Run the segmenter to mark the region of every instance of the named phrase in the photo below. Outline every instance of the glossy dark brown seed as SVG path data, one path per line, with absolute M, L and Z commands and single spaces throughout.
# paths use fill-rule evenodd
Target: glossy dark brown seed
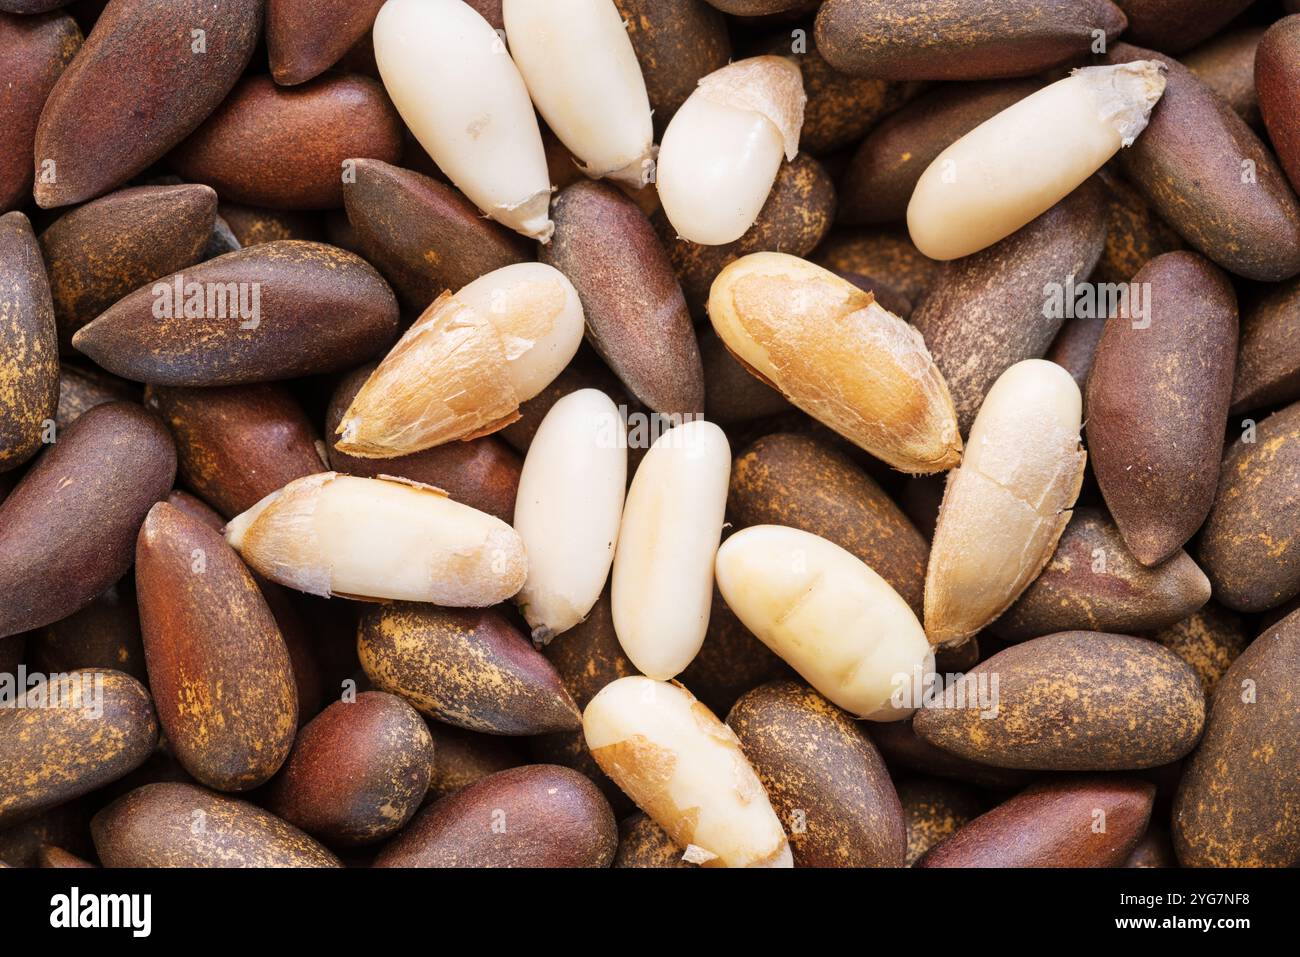
M 312 79 L 333 65 L 359 40 L 368 33 L 384 0 L 267 0 L 266 37 L 272 75 L 277 84 L 296 85 Z
M 1195 252 L 1177 251 L 1150 260 L 1131 280 L 1144 290 L 1145 309 L 1122 303 L 1116 318 L 1105 325 L 1089 378 L 1086 435 L 1091 465 L 1111 513 L 1133 555 L 1146 566 L 1157 565 L 1177 553 L 1202 524 L 1214 501 L 1230 399 L 1238 333 L 1236 294 L 1226 274 Z
M 353 254 L 322 244 L 288 241 L 260 245 L 223 256 L 163 279 L 124 298 L 76 334 L 73 345 L 108 370 L 130 379 L 162 385 L 215 386 L 279 380 L 348 368 L 383 351 L 395 340 L 398 329 L 398 306 L 391 290 L 373 268 Z
M 1229 449 L 1222 464 L 1215 503 L 1200 535 L 1199 561 L 1212 582 L 1215 598 L 1227 607 L 1244 612 L 1264 611 L 1282 604 L 1300 592 L 1300 484 L 1300 403 L 1293 404 L 1249 427 Z
M 1149 567 L 1139 563 L 1126 546 L 1117 526 L 1102 509 L 1090 507 L 1077 508 L 1043 571 L 1008 610 L 989 627 L 1003 641 L 1014 642 L 1064 631 L 1143 632 L 1172 625 L 1195 613 L 1210 599 L 1211 589 L 1209 580 L 1186 552 L 1180 550 L 1160 565 Z
M 339 867 L 339 859 L 309 836 L 259 807 L 196 786 L 180 783 L 156 783 L 140 787 L 121 798 L 95 816 L 90 827 L 98 854 L 105 867 L 155 868 L 164 867 L 274 867 Z
M 120 778 L 144 762 L 157 743 L 158 727 L 148 692 L 137 680 L 117 671 L 79 671 L 51 677 L 38 685 L 29 685 L 19 702 L 0 709 L 0 764 L 6 771 L 0 783 L 0 826 L 8 825 L 28 814 L 74 799 Z
M 227 519 L 234 517 L 293 480 L 325 470 L 312 428 L 300 406 L 286 388 L 278 385 L 265 384 L 211 389 L 148 387 L 144 401 L 168 426 L 177 442 L 179 478 Z
M 897 793 L 875 746 L 856 722 L 802 683 L 783 681 L 763 685 L 742 696 L 727 716 L 727 723 L 736 734 L 789 837 L 796 867 L 899 867 L 904 863 L 907 843 L 903 814 Z
M 171 165 L 184 177 L 212 185 L 225 201 L 286 209 L 323 209 L 343 205 L 343 182 L 356 173 L 345 161 L 363 156 L 396 163 L 401 151 L 402 124 L 380 85 L 369 77 L 325 76 L 302 86 L 287 88 L 276 85 L 269 77 L 251 77 L 240 84 L 213 115 L 168 157 Z
M 226 97 L 249 62 L 260 33 L 264 0 L 175 0 L 164 5 L 151 0 L 115 0 L 106 7 L 76 57 L 56 83 L 45 104 L 35 138 L 36 200 L 43 207 L 64 206 L 103 194 L 148 167 L 193 131 Z
M 419 808 L 428 789 L 434 758 L 434 741 L 420 715 L 400 698 L 380 692 L 364 692 L 352 700 L 336 701 L 301 729 L 287 763 L 272 784 L 267 797 L 267 808 L 285 820 L 333 846 L 353 846 L 376 842 L 401 829 Z
M 581 868 L 610 866 L 618 845 L 617 825 L 608 803 L 588 778 L 567 768 L 548 765 L 532 765 L 496 773 L 423 810 L 376 858 L 375 867 L 528 867 Z
M 1108 63 L 1124 63 L 1153 58 L 1166 66 L 1166 88 L 1146 128 L 1131 147 L 1120 152 L 1121 167 L 1159 213 L 1189 243 L 1224 268 L 1245 278 L 1276 282 L 1300 272 L 1300 206 L 1274 156 L 1229 105 L 1178 62 L 1154 52 L 1120 42 L 1109 51 Z M 1186 201 L 1193 194 L 1197 202 Z
M 1071 276 L 1077 283 L 1090 274 L 1101 254 L 1105 237 L 1102 189 L 1093 179 L 1011 236 L 980 252 L 943 264 L 925 296 L 911 316 L 948 385 L 963 436 L 968 431 L 988 391 L 1005 370 L 1019 361 L 1044 356 L 1064 321 L 1064 309 L 1052 306 L 1050 288 L 1064 290 Z
M 43 443 L 53 440 L 51 427 L 57 410 L 59 394 L 59 361 L 53 309 L 45 269 L 31 224 L 23 213 L 13 212 L 0 216 L 0 472 L 14 469 L 35 455 Z
M 275 620 L 251 574 L 217 531 L 164 502 L 153 507 L 140 530 L 136 556 L 137 592 L 148 673 L 162 727 L 178 760 L 197 781 L 220 790 L 241 792 L 269 781 L 288 755 L 297 725 L 297 700 L 289 656 Z
M 942 85 L 896 110 L 872 128 L 855 151 L 841 181 L 839 221 L 848 224 L 887 223 L 904 219 L 910 198 L 920 176 L 942 150 L 986 120 L 1039 89 L 1042 85 L 1034 79 Z
M 6 79 L 0 91 L 0 116 L 5 117 L 0 129 L 0 214 L 29 202 L 33 183 L 33 150 L 36 131 L 42 108 L 51 89 L 81 45 L 82 35 L 75 21 L 70 16 L 15 16 L 0 12 L 0 75 Z M 0 3 L 0 10 L 22 13 L 37 12 L 22 8 L 43 5 L 8 0 Z M 57 2 L 43 4 L 46 10 L 61 5 Z
M 362 253 L 386 275 L 408 307 L 422 311 L 445 290 L 455 292 L 479 277 L 497 269 L 534 258 L 533 248 L 519 235 L 484 217 L 475 206 L 454 188 L 422 174 L 375 159 L 355 159 L 355 177 L 344 181 L 343 200 Z
M 215 223 L 217 196 L 211 188 L 196 184 L 124 188 L 66 213 L 41 234 L 40 243 L 48 268 L 61 348 L 68 352 L 74 333 L 120 299 L 150 282 L 199 262 Z
M 400 602 L 370 607 L 363 614 L 358 637 L 358 652 L 363 669 L 377 688 L 401 696 L 426 715 L 467 729 L 500 734 L 526 735 L 575 730 L 580 726 L 580 713 L 552 667 L 501 613 L 491 609 L 454 609 Z
M 0 636 L 26 631 L 64 618 L 93 601 L 125 573 L 132 563 L 136 533 L 150 507 L 165 496 L 173 483 L 176 466 L 175 447 L 164 426 L 137 405 L 114 401 L 92 409 L 80 417 L 34 465 L 0 506 L 0 596 Z
M 339 472 L 364 477 L 394 476 L 441 488 L 457 501 L 512 523 L 522 463 L 522 457 L 497 436 L 452 442 L 409 455 L 382 459 L 360 458 L 339 451 L 336 446 L 338 425 L 353 399 L 375 368 L 373 363 L 354 370 L 341 380 L 332 397 L 326 415 L 325 434 L 330 467 Z
M 1300 862 L 1300 821 L 1294 812 L 1300 801 L 1300 698 L 1294 678 L 1300 668 L 1300 615 L 1293 614 L 1253 641 L 1228 669 L 1214 693 L 1203 742 L 1188 762 L 1181 780 L 1173 809 L 1173 837 L 1178 857 L 1184 866 L 1241 867 L 1288 867 Z
M 667 414 L 702 412 L 704 400 L 703 371 L 690 314 L 668 258 L 650 222 L 632 200 L 613 187 L 595 182 L 579 182 L 559 193 L 551 205 L 556 231 L 552 241 L 542 248 L 540 259 L 564 273 L 578 290 L 584 311 L 589 340 L 629 390 L 654 411 Z
M 913 720 L 916 733 L 932 744 L 967 759 L 998 766 L 1034 770 L 1090 771 L 1152 768 L 1169 763 L 1187 754 L 1197 743 L 1204 725 L 1205 703 L 1199 679 L 1190 666 L 1156 642 L 1129 636 L 1075 631 L 1046 636 L 1012 646 L 985 660 L 942 692 L 942 706 L 922 708 Z
M 870 0 L 828 0 L 819 9 L 816 24 L 817 46 L 832 66 L 847 73 L 892 79 L 966 80 L 1029 75 L 1088 54 L 1096 40 L 1093 31 L 1104 31 L 1107 43 L 1119 35 L 1127 24 L 1123 13 L 1109 0 L 1006 0 L 992 7 L 981 0 L 895 0 L 887 5 Z
M 1150 782 L 1119 777 L 1062 779 L 1038 783 L 967 824 L 921 859 L 918 867 L 1116 867 L 1122 865 L 1144 835 L 1151 814 L 1155 788 Z

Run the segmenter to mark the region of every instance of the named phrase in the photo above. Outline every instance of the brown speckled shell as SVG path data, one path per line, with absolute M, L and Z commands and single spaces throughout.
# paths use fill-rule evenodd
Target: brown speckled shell
M 39 451 L 48 421 L 53 419 L 57 410 L 59 391 L 58 350 L 50 291 L 39 248 L 27 217 L 18 211 L 0 216 L 0 473 L 18 467 Z
M 616 868 L 673 868 L 690 869 L 698 866 L 683 860 L 683 849 L 677 847 L 663 829 L 644 813 L 637 811 L 619 823 L 619 846 L 612 866 Z
M 892 722 L 867 722 L 864 726 L 890 767 L 988 788 L 1004 789 L 1022 787 L 1031 779 L 1031 775 L 1025 771 L 995 767 L 975 762 L 938 748 L 916 734 L 912 720 Z
M 1149 260 L 1163 253 L 1185 248 L 1185 244 L 1177 232 L 1157 215 L 1141 194 L 1126 181 L 1106 167 L 1098 174 L 1107 187 L 1106 206 L 1106 244 L 1091 278 L 1094 282 L 1128 283 Z M 1087 323 L 1078 319 L 1068 323 L 1066 327 Z
M 1153 635 L 1154 639 L 1167 647 L 1194 668 L 1200 678 L 1208 700 L 1223 675 L 1250 641 L 1245 621 L 1237 614 L 1211 602 L 1188 618 L 1160 630 Z
M 173 483 L 176 466 L 174 444 L 163 425 L 137 405 L 114 401 L 92 409 L 80 417 L 28 471 L 0 508 L 0 636 L 26 631 L 62 619 L 93 601 L 126 572 L 132 562 L 136 534 L 150 507 L 165 496 Z
M 1117 867 L 1123 864 L 1142 838 L 1150 818 L 1155 788 L 1150 782 L 1120 777 L 1084 777 L 1047 781 L 1035 785 L 964 826 L 920 860 L 920 867 Z
M 1241 317 L 1240 340 L 1230 415 L 1295 401 L 1300 395 L 1300 278 L 1270 288 L 1256 301 L 1245 306 Z
M 1114 0 L 1127 16 L 1128 24 L 1125 36 L 1135 43 L 1149 46 L 1169 54 L 1180 53 L 1214 34 L 1251 4 L 1252 0 Z
M 1147 288 L 1148 313 L 1141 322 L 1130 319 L 1130 310 L 1121 307 L 1115 320 L 1107 323 L 1098 346 L 1088 382 L 1086 437 L 1093 471 L 1109 508 L 1131 553 L 1146 566 L 1158 565 L 1177 553 L 1202 524 L 1214 501 L 1231 392 L 1238 333 L 1236 295 L 1226 274 L 1195 252 L 1179 251 L 1164 254 L 1148 262 L 1132 279 Z
M 1104 30 L 1108 41 L 1120 35 L 1126 23 L 1123 13 L 1109 0 L 1001 0 L 996 5 L 979 0 L 892 0 L 886 5 L 869 0 L 829 0 L 821 6 L 816 22 L 817 45 L 832 66 L 847 73 L 897 79 L 964 80 L 1030 75 L 1089 53 L 1094 30 Z
M 193 183 L 171 186 L 138 187 L 119 190 L 68 212 L 43 232 L 39 240 L 48 268 L 61 348 L 68 352 L 75 332 L 123 297 L 158 278 L 198 263 L 214 226 L 218 198 L 211 188 Z
M 124 796 L 96 815 L 90 825 L 99 856 L 105 867 L 160 868 L 164 867 L 207 868 L 259 867 L 272 868 L 341 866 L 337 858 L 312 838 L 259 807 L 196 786 L 179 783 L 157 783 L 144 786 Z
M 902 867 L 907 845 L 902 807 L 875 745 L 854 721 L 811 689 L 796 682 L 782 681 L 763 685 L 740 698 L 727 717 L 789 837 L 796 867 Z
M 1245 122 L 1253 128 L 1259 129 L 1262 122 L 1256 89 L 1255 68 L 1257 47 L 1265 31 L 1263 27 L 1247 26 L 1227 32 L 1211 39 L 1179 58 L 1199 79 L 1225 99 Z
M 1017 362 L 1045 355 L 1064 319 L 1044 317 L 1045 284 L 1064 284 L 1071 274 L 1078 283 L 1092 271 L 1101 254 L 1105 237 L 1102 189 L 1093 179 L 1005 240 L 972 255 L 943 264 L 927 294 L 911 316 L 947 382 L 963 436 L 967 433 L 988 391 L 1001 374 Z
M 953 705 L 956 682 L 944 693 L 944 706 L 919 710 L 913 722 L 917 734 L 934 745 L 968 759 L 1002 767 L 1042 770 L 1096 771 L 1153 768 L 1186 755 L 1197 743 L 1205 721 L 1205 702 L 1199 679 L 1190 666 L 1156 642 L 1128 636 L 1077 631 L 1046 636 L 1012 646 L 990 657 L 959 680 L 969 689 L 966 707 Z M 996 716 L 982 718 L 975 684 L 983 674 L 988 682 L 997 674 Z
M 1245 867 L 1289 867 L 1300 863 L 1300 698 L 1295 679 L 1300 670 L 1300 615 L 1293 614 L 1250 643 L 1219 682 L 1212 701 L 1204 739 L 1187 764 L 1174 804 L 1173 836 L 1178 858 L 1184 866 Z
M 301 729 L 286 765 L 272 783 L 267 796 L 267 809 L 332 846 L 353 846 L 376 842 L 399 830 L 418 810 L 428 789 L 434 757 L 434 742 L 422 717 L 408 704 L 396 696 L 380 692 L 362 692 L 352 701 L 336 701 Z
M 421 312 L 444 291 L 457 292 L 472 281 L 499 268 L 533 259 L 533 247 L 517 234 L 482 216 L 474 205 L 457 190 L 422 174 L 394 166 L 377 159 L 356 159 L 356 178 L 343 183 L 343 200 L 363 254 L 391 281 L 406 306 Z
M 358 41 L 368 33 L 384 0 L 267 0 L 266 21 L 266 37 L 271 71 L 275 82 L 284 85 L 296 85 L 312 79 L 336 63 Z
M 1254 87 L 1258 92 L 1259 108 L 1271 142 L 1293 188 L 1300 189 L 1300 118 L 1297 114 L 1297 100 L 1300 96 L 1300 15 L 1292 15 L 1274 23 L 1260 41 L 1254 60 Z
M 322 241 L 325 236 L 325 229 L 316 212 L 274 210 L 258 207 L 244 206 L 223 202 L 218 205 L 218 216 L 224 220 L 243 248 L 278 240 Z
M 1077 630 L 1120 633 L 1145 631 L 1166 627 L 1193 614 L 1210 599 L 1210 581 L 1185 551 L 1178 550 L 1168 561 L 1153 567 L 1142 566 L 1127 550 L 1117 528 L 1102 509 L 1087 507 L 1076 509 L 1046 567 L 1011 607 L 989 629 L 1005 642 L 1021 641 L 1058 632 Z
M 0 89 L 0 115 L 6 119 L 0 127 L 0 214 L 30 201 L 33 181 L 33 145 L 41 110 L 52 87 L 81 45 L 82 35 L 75 21 L 70 16 L 11 16 L 0 12 L 0 76 L 6 77 L 4 87 Z M 0 9 L 10 11 L 29 4 L 0 3 Z M 45 9 L 60 5 L 46 3 Z
M 501 613 L 492 609 L 453 609 L 424 604 L 396 602 L 366 609 L 359 628 L 358 651 L 362 666 L 377 688 L 402 696 L 425 715 L 471 730 L 510 735 L 529 735 L 579 729 L 580 713 L 551 665 Z
M 892 226 L 880 229 L 834 230 L 812 257 L 813 261 L 834 271 L 870 277 L 880 281 L 913 304 L 918 303 L 938 275 L 941 264 L 924 256 L 911 242 L 907 232 Z
M 288 756 L 297 725 L 297 698 L 289 654 L 275 620 L 251 574 L 218 532 L 170 505 L 161 502 L 151 510 L 140 531 L 136 556 L 137 591 L 147 666 L 160 720 L 176 758 L 197 781 L 223 791 L 245 791 L 268 781 Z
M 130 379 L 164 385 L 217 386 L 284 379 L 347 368 L 379 354 L 395 340 L 398 329 L 398 307 L 392 291 L 374 269 L 354 254 L 323 244 L 287 241 L 263 244 L 222 256 L 181 272 L 186 284 L 201 283 L 205 288 L 246 282 L 246 303 L 251 303 L 252 288 L 260 289 L 260 318 L 255 329 L 238 318 L 185 318 L 156 318 L 154 287 L 143 288 L 122 299 L 77 334 L 73 345 L 106 369 Z M 159 284 L 174 284 L 174 275 L 159 280 Z
M 1271 152 L 1226 102 L 1175 60 L 1122 42 L 1112 47 L 1107 59 L 1112 64 L 1153 58 L 1166 66 L 1166 88 L 1145 129 L 1130 148 L 1121 151 L 1121 167 L 1158 212 L 1187 242 L 1233 273 L 1256 280 L 1279 281 L 1300 272 L 1300 206 Z M 1243 180 L 1248 162 L 1253 180 Z
M 607 801 L 587 778 L 567 768 L 548 765 L 531 765 L 495 773 L 423 810 L 377 857 L 375 867 L 536 867 L 569 868 L 608 867 L 619 844 L 615 819 Z
M 1215 503 L 1202 531 L 1198 556 L 1212 583 L 1215 599 L 1235 611 L 1258 612 L 1280 605 L 1300 591 L 1300 402 L 1296 403 L 1258 423 L 1251 443 L 1238 439 L 1229 449 L 1223 461 Z
M 69 672 L 66 682 L 42 685 L 40 690 L 27 691 L 26 698 L 43 703 L 0 709 L 0 766 L 6 770 L 0 782 L 0 827 L 34 812 L 82 796 L 123 776 L 142 764 L 154 749 L 158 736 L 158 727 L 148 692 L 138 681 L 122 673 L 110 670 Z M 30 699 L 39 692 L 41 699 Z
M 839 221 L 848 224 L 885 223 L 904 219 L 911 195 L 921 174 L 943 150 L 977 126 L 1042 87 L 1037 80 L 1025 79 L 964 84 L 944 85 L 907 104 L 876 125 L 857 148 L 841 180 Z
M 264 384 L 211 389 L 150 387 L 145 394 L 145 406 L 157 412 L 170 429 L 177 443 L 179 478 L 228 520 L 250 508 L 263 498 L 296 479 L 319 472 L 326 467 L 317 449 L 313 430 L 300 406 L 286 388 L 280 385 Z
M 375 364 L 371 363 L 354 370 L 342 379 L 332 395 L 327 411 L 325 429 L 329 466 L 336 471 L 362 477 L 394 476 L 443 489 L 455 500 L 497 517 L 508 524 L 512 523 L 523 460 L 510 446 L 494 435 L 463 441 L 454 441 L 419 452 L 392 458 L 377 459 L 352 456 L 336 449 L 337 428 L 351 402 L 374 370 Z
M 909 778 L 898 783 L 897 791 L 904 815 L 907 833 L 906 866 L 912 866 L 924 854 L 950 836 L 984 810 L 987 803 L 978 792 L 968 787 L 951 782 L 930 778 Z
M 588 339 L 631 392 L 653 410 L 662 413 L 699 413 L 704 409 L 703 372 L 691 316 L 669 260 L 651 224 L 635 203 L 614 187 L 596 182 L 579 182 L 557 194 L 550 210 L 557 229 L 551 242 L 542 248 L 540 260 L 562 271 L 577 290 L 584 310 Z
M 831 227 L 836 207 L 835 190 L 830 178 L 820 163 L 801 153 L 792 161 L 783 163 L 766 201 L 755 222 L 741 238 L 725 245 L 705 246 L 679 238 L 663 211 L 656 213 L 652 221 L 667 251 L 687 302 L 694 315 L 703 317 L 711 286 L 718 273 L 727 265 L 742 256 L 761 251 L 777 251 L 803 257 L 816 248 Z
M 47 160 L 54 162 L 52 182 L 38 175 L 35 191 L 38 203 L 44 207 L 68 205 L 98 196 L 145 169 L 190 133 L 223 101 L 250 60 L 260 32 L 264 0 L 174 0 L 162 5 L 150 0 L 116 0 L 103 11 L 75 59 L 58 80 L 45 103 L 34 143 L 37 174 Z M 191 30 L 204 30 L 205 53 L 191 53 Z
M 246 78 L 204 124 L 171 154 L 168 161 L 183 177 L 212 185 L 225 201 L 284 209 L 323 209 L 342 206 L 345 161 L 361 155 L 396 163 L 401 151 L 402 124 L 379 83 L 367 77 L 340 75 L 323 77 L 301 87 L 278 87 L 268 76 Z
M 98 866 L 61 848 L 49 845 L 41 846 L 38 855 L 38 860 L 40 868 L 57 869 L 86 869 Z
M 872 478 L 834 448 L 813 437 L 789 433 L 764 436 L 737 456 L 733 464 L 727 511 L 738 528 L 767 524 L 793 527 L 823 537 L 852 553 L 888 582 L 917 613 L 921 614 L 925 571 L 929 553 L 928 544 L 915 527 Z
M 523 752 L 515 739 L 469 731 L 449 725 L 425 720 L 435 744 L 427 799 L 434 800 L 452 794 L 488 775 L 527 763 Z
M 653 113 L 654 131 L 658 139 L 675 113 L 695 89 L 699 79 L 727 65 L 731 59 L 732 51 L 725 18 L 700 0 L 614 0 L 617 9 L 628 26 L 628 34 L 641 67 Z M 480 0 L 479 5 L 490 2 L 500 9 L 500 0 Z
M 76 419 L 91 408 L 112 401 L 123 401 L 138 402 L 141 398 L 139 387 L 95 368 L 80 368 L 65 362 L 60 365 L 59 400 L 56 416 L 57 430 L 59 435 Z
M 37 630 L 29 634 L 26 663 L 30 669 L 47 674 L 60 673 L 78 669 L 110 669 L 123 672 L 142 682 L 147 681 L 143 647 L 133 582 L 128 577 L 99 596 L 90 604 L 66 618 Z
M 782 30 L 762 46 L 762 52 L 790 57 L 799 65 L 807 98 L 799 143 L 800 149 L 820 156 L 855 144 L 884 117 L 914 97 L 924 87 L 917 83 L 901 83 L 867 77 L 850 76 L 831 67 L 816 49 L 810 23 L 798 28 L 805 31 L 801 39 L 806 49 L 795 51 L 792 29 Z

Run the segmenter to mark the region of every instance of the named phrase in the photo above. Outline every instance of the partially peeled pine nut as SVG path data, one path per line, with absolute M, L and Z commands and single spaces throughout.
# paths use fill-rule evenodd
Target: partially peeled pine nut
M 685 851 L 685 860 L 708 867 L 793 867 L 793 860 L 787 837 L 758 776 L 744 754 L 734 733 L 682 686 L 633 675 L 610 683 L 589 702 L 582 719 L 587 746 L 602 770 Z
M 582 389 L 565 396 L 550 409 L 534 436 L 523 465 L 514 512 L 514 527 L 525 547 L 528 560 L 528 578 L 515 600 L 532 630 L 533 641 L 541 645 L 585 619 L 600 596 L 613 562 L 624 503 L 627 469 L 627 453 L 623 421 L 612 399 L 597 389 Z
M 584 164 L 584 173 L 593 178 L 607 177 L 639 188 L 648 183 L 653 172 L 653 128 L 646 84 L 620 12 L 611 0 L 505 0 L 502 9 L 510 48 L 533 101 L 549 127 L 569 151 Z
M 226 527 L 226 540 L 254 570 L 273 581 L 314 595 L 430 602 L 450 607 L 487 607 L 515 595 L 524 582 L 527 567 L 523 544 L 512 528 L 496 518 L 451 500 L 439 489 L 398 479 L 357 478 L 329 472 L 297 479 L 232 520 Z
M 455 294 L 442 294 L 409 329 L 377 367 L 344 414 L 337 429 L 337 450 L 361 458 L 388 458 L 411 454 L 457 439 L 470 439 L 494 432 L 519 418 L 519 405 L 541 392 L 568 365 L 581 343 L 585 324 L 579 295 L 566 277 L 552 266 L 531 262 L 505 266 L 474 281 Z
M 500 36 L 470 5 L 460 0 L 387 0 L 372 27 L 375 58 L 387 93 L 416 139 L 453 183 L 488 216 L 528 237 L 547 243 L 554 229 L 549 217 L 551 185 L 538 123 L 524 83 Z
M 938 519 L 927 572 L 924 613 L 927 636 L 934 645 L 953 645 L 971 637 L 1003 613 L 1038 575 L 1051 556 L 1069 520 L 1081 486 L 1087 457 L 1079 442 L 1082 400 L 1077 384 L 1066 370 L 1052 362 L 1036 359 L 1019 362 L 1002 374 L 987 395 L 972 426 L 962 466 L 950 473 Z
M 738 240 L 754 224 L 772 188 L 783 159 L 795 159 L 806 99 L 800 69 L 792 60 L 776 56 L 759 56 L 735 62 L 704 77 L 670 122 L 662 137 L 657 170 L 657 188 L 664 212 L 680 238 L 703 245 L 721 245 Z
M 721 429 L 714 424 L 696 419 L 669 430 L 655 441 L 639 466 L 628 493 L 613 566 L 612 593 L 613 624 L 621 647 L 640 672 L 661 681 L 674 677 L 692 662 L 704 641 L 712 604 L 714 558 L 723 528 L 731 465 L 730 444 Z
M 856 717 L 879 721 L 899 720 L 910 716 L 917 702 L 891 700 L 900 686 L 909 688 L 934 671 L 933 654 L 922 627 L 906 601 L 872 569 L 843 548 L 811 533 L 783 526 L 761 524 L 733 534 L 718 550 L 716 562 L 717 587 L 726 603 L 746 627 L 831 702 Z
M 946 148 L 921 175 L 908 206 L 907 221 L 913 243 L 928 257 L 939 260 L 956 259 L 993 245 L 1048 210 L 1104 165 L 1120 148 L 1129 146 L 1146 127 L 1151 111 L 1166 88 L 1162 64 L 1151 59 L 1121 64 L 1083 68 L 1004 109 Z
M 949 390 L 918 331 L 876 303 L 872 295 L 826 269 L 790 255 L 766 252 L 742 257 L 725 268 L 713 281 L 707 311 L 715 329 L 732 354 L 760 379 L 781 392 L 790 402 L 883 461 L 902 471 L 919 474 L 943 471 L 959 463 L 962 445 Z

